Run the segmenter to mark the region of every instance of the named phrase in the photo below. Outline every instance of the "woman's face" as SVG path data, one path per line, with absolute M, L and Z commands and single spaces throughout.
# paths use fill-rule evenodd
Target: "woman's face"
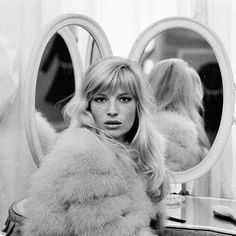
M 136 101 L 130 92 L 123 88 L 119 88 L 113 91 L 107 91 L 99 93 L 94 96 L 91 101 L 91 112 L 95 120 L 97 127 L 105 131 L 109 135 L 115 139 L 123 141 L 126 134 L 132 127 L 134 123 L 136 111 Z

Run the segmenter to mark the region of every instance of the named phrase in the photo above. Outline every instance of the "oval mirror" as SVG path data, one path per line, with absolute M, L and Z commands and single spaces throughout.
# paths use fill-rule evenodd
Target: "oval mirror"
M 204 94 L 203 99 L 204 113 L 200 114 L 205 124 L 204 128 L 210 143 L 209 151 L 206 152 L 199 162 L 192 166 L 185 169 L 184 168 L 177 170 L 166 162 L 167 168 L 173 177 L 170 182 L 177 183 L 185 183 L 198 178 L 206 173 L 214 165 L 221 154 L 228 138 L 233 120 L 234 97 L 233 84 L 233 77 L 230 63 L 223 45 L 215 33 L 205 26 L 189 18 L 177 17 L 171 17 L 157 22 L 153 24 L 141 33 L 135 42 L 129 54 L 129 58 L 138 62 L 142 67 L 144 71 L 148 76 L 156 62 L 167 59 L 174 58 L 182 59 L 198 73 L 202 83 Z
M 79 84 L 84 71 L 95 61 L 100 58 L 112 55 L 112 50 L 105 34 L 99 25 L 94 21 L 88 17 L 76 14 L 66 14 L 55 19 L 48 24 L 41 33 L 32 51 L 28 66 L 24 88 L 25 95 L 24 100 L 24 116 L 27 140 L 35 163 L 39 167 L 42 160 L 43 152 L 36 126 L 36 119 L 35 110 L 39 111 L 54 127 L 59 132 L 66 127 L 62 112 L 65 105 L 69 101 Z
M 77 40 L 74 27 L 64 27 L 52 36 L 47 45 L 43 53 L 38 72 L 36 84 L 35 97 L 35 107 L 54 127 L 57 132 L 59 132 L 64 129 L 66 125 L 64 121 L 62 112 L 63 108 L 75 91 L 76 83 L 82 77 L 83 69 L 83 63 L 77 44 Z

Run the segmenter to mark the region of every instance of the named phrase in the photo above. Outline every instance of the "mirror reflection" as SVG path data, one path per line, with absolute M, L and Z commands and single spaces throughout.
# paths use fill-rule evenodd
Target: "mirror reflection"
M 76 83 L 79 83 L 80 78 L 76 78 L 71 55 L 68 44 L 63 36 L 63 30 L 60 30 L 49 40 L 42 57 L 38 73 L 36 88 L 35 107 L 53 126 L 58 133 L 68 127 L 63 117 L 63 109 L 70 100 L 74 93 L 76 88 Z M 101 57 L 100 51 L 95 40 L 90 33 L 89 33 L 81 27 L 75 26 L 64 27 L 69 31 L 74 39 L 74 43 L 76 46 L 76 52 L 81 60 L 81 65 L 77 65 L 76 69 L 80 71 L 81 76 L 88 66 Z
M 158 125 L 167 138 L 167 148 L 166 167 L 172 171 L 185 171 L 197 165 L 205 158 L 213 143 L 218 131 L 221 119 L 223 99 L 223 94 L 221 74 L 214 52 L 208 42 L 200 35 L 192 30 L 181 28 L 175 28 L 166 30 L 156 36 L 146 47 L 139 61 L 150 82 L 153 89 L 159 111 L 156 120 Z

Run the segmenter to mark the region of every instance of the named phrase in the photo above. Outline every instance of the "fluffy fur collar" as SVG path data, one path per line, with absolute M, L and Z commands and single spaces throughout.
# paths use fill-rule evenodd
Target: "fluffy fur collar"
M 194 122 L 189 118 L 183 115 L 179 114 L 175 112 L 168 111 L 164 111 L 158 113 L 156 117 L 156 121 L 160 131 L 165 135 L 167 143 L 166 144 L 166 150 L 167 154 L 165 163 L 166 161 L 167 168 L 173 171 L 181 171 L 186 170 L 195 166 L 201 161 L 202 151 L 198 141 L 198 135 L 196 126 Z

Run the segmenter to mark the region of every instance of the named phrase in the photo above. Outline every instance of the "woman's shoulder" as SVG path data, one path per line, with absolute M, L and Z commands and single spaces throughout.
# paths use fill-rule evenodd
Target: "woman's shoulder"
M 116 157 L 113 151 L 102 142 L 97 135 L 85 128 L 69 128 L 64 131 L 60 133 L 54 146 L 52 150 L 47 154 L 45 158 L 44 165 L 46 169 L 57 169 L 54 171 L 61 169 L 68 168 L 69 170 L 74 169 L 78 172 L 82 171 L 82 172 L 86 171 L 91 170 L 97 171 L 103 169 L 109 169 L 113 168 Z
M 104 146 L 96 134 L 86 128 L 68 128 L 58 135 L 58 137 L 55 146 L 56 149 L 70 149 L 76 151 L 82 152 L 85 151 L 89 152 L 90 151 L 96 151 L 97 149 L 101 149 L 102 146 Z
M 96 135 L 91 131 L 89 129 L 85 128 L 77 127 L 79 128 L 74 127 L 70 128 L 70 127 L 61 132 L 59 139 L 60 138 L 83 138 L 87 140 L 87 138 L 89 138 L 96 139 Z
M 196 124 L 188 117 L 179 113 L 171 111 L 161 111 L 157 113 L 156 118 L 157 125 L 164 128 L 167 127 L 171 127 L 177 129 L 185 129 L 196 130 Z
M 156 124 L 159 129 L 161 132 L 169 137 L 172 137 L 177 138 L 183 140 L 189 139 L 196 142 L 197 141 L 198 133 L 196 125 L 191 119 L 185 116 L 175 112 L 169 111 L 161 111 L 163 112 L 159 112 L 156 116 Z

